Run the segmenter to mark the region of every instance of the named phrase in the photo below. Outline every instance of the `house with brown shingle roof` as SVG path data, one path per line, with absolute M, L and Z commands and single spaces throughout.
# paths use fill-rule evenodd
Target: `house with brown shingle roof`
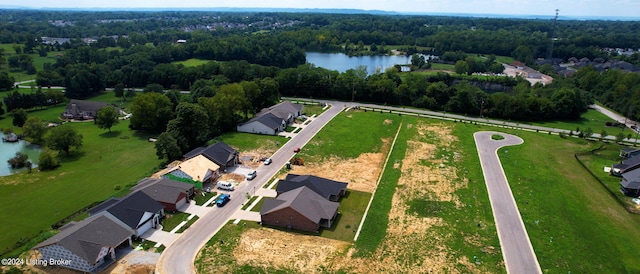
M 260 212 L 261 218 L 261 223 L 264 225 L 276 226 L 291 229 L 312 232 L 318 232 L 321 227 L 330 228 L 337 215 L 339 203 L 330 201 L 321 196 L 314 191 L 307 187 L 303 186 L 280 194 L 275 198 L 266 198 Z

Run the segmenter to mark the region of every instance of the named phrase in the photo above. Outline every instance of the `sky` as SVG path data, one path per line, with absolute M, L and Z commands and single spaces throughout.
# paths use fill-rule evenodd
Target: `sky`
M 219 7 L 266 8 L 313 8 L 378 10 L 404 12 L 437 13 L 490 14 L 503 15 L 534 15 L 553 16 L 557 8 L 561 17 L 640 17 L 640 0 L 323 0 L 319 1 L 293 0 L 163 0 L 26 0 L 19 1 L 9 0 L 0 0 L 0 6 L 15 6 L 35 8 L 108 8 L 126 9 L 143 8 L 214 8 Z

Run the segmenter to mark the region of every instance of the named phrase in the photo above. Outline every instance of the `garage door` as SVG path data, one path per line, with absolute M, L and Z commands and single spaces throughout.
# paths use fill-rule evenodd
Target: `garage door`
M 183 197 L 183 198 L 179 200 L 176 204 L 176 209 L 179 209 L 183 207 L 186 203 L 186 197 Z
M 152 228 L 153 223 L 153 219 L 150 219 L 144 224 L 140 227 L 138 229 L 138 235 L 142 235 L 143 234 L 147 231 Z

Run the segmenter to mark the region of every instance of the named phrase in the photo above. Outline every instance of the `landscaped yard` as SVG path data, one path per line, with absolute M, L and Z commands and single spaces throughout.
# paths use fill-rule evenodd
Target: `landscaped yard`
M 96 201 L 102 201 L 112 196 L 126 194 L 128 186 L 153 173 L 162 162 L 156 158 L 154 145 L 146 140 L 152 135 L 131 131 L 128 127 L 129 121 L 125 120 L 113 127 L 111 134 L 106 130 L 99 129 L 91 122 L 72 123 L 68 125 L 79 131 L 83 136 L 83 145 L 79 152 L 73 151 L 70 157 L 63 157 L 61 167 L 52 171 L 24 173 L 0 178 L 0 219 L 0 253 L 11 247 L 16 243 L 34 236 L 49 229 L 51 225 Z M 56 119 L 65 108 L 61 106 L 29 112 L 29 116 L 38 116 L 47 121 L 61 121 Z M 0 120 L 0 128 L 12 128 L 11 119 L 6 117 Z M 20 132 L 17 128 L 13 129 Z
M 197 205 L 201 206 L 206 202 L 217 195 L 217 193 L 215 192 L 202 192 L 199 194 L 195 195 L 194 199 Z M 216 203 L 211 202 L 208 206 L 212 206 Z
M 181 222 L 185 221 L 189 221 L 187 218 L 192 214 L 181 212 L 176 212 L 174 213 L 167 213 L 165 219 L 162 224 L 162 230 L 165 231 L 169 232 L 179 225 Z M 195 216 L 191 220 L 199 218 Z

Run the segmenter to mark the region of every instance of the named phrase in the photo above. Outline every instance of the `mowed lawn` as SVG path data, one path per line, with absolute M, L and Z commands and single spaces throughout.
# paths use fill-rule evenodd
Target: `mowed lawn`
M 640 240 L 640 216 L 628 213 L 579 163 L 574 157 L 575 153 L 589 150 L 599 146 L 599 143 L 572 138 L 563 139 L 558 136 L 526 132 L 506 131 L 521 136 L 525 140 L 524 145 L 505 147 L 498 152 L 522 217 L 543 272 L 558 273 L 640 273 L 640 263 L 636 258 L 637 244 Z
M 126 120 L 113 127 L 111 133 L 98 128 L 91 122 L 70 123 L 63 126 L 71 126 L 83 135 L 83 145 L 79 152 L 73 151 L 71 157 L 64 157 L 59 168 L 52 171 L 25 173 L 10 176 L 0 177 L 0 252 L 12 247 L 20 239 L 32 237 L 41 231 L 49 229 L 51 225 L 94 202 L 104 200 L 116 194 L 122 195 L 129 185 L 152 173 L 162 162 L 156 158 L 154 144 L 147 141 L 150 136 L 131 131 L 128 127 L 130 121 Z M 64 110 L 64 105 L 44 110 L 29 112 L 29 116 L 39 116 L 48 121 L 55 121 L 57 116 Z M 0 128 L 11 128 L 11 118 L 0 119 Z
M 601 134 L 603 130 L 609 135 L 614 136 L 623 131 L 621 127 L 609 127 L 605 126 L 605 122 L 616 122 L 616 121 L 601 113 L 594 109 L 588 109 L 588 111 L 582 114 L 580 119 L 573 121 L 559 121 L 537 122 L 533 123 L 525 122 L 525 124 L 529 124 L 546 127 L 556 128 L 570 130 L 575 133 L 578 129 L 582 131 L 588 128 L 592 129 L 594 133 Z M 627 129 L 624 134 L 632 132 Z

